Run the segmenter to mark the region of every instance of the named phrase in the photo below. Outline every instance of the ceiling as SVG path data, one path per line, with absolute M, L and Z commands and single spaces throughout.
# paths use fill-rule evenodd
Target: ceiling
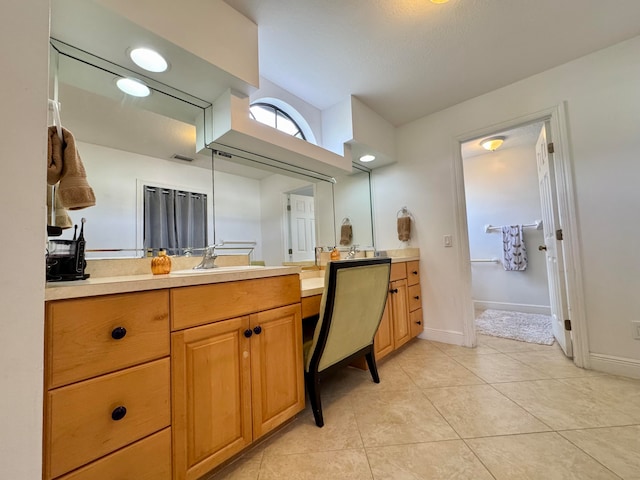
M 260 75 L 322 110 L 354 95 L 394 125 L 398 126 L 517 81 L 640 34 L 640 1 L 633 0 L 452 0 L 446 4 L 437 5 L 425 0 L 224 0 L 231 6 L 256 23 L 259 28 L 259 55 Z

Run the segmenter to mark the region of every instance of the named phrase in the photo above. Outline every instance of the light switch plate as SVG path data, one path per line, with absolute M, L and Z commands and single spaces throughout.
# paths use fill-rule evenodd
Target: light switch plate
M 452 247 L 452 235 L 444 235 L 443 239 L 444 247 Z

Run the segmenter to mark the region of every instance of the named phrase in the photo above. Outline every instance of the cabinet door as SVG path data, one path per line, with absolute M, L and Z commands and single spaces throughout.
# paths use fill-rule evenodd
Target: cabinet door
M 255 440 L 304 409 L 304 388 L 302 346 L 301 308 L 300 304 L 296 304 L 250 315 L 250 326 L 253 333 L 251 344 L 252 401 L 253 411 L 253 436 Z
M 245 334 L 249 327 L 249 317 L 245 316 L 185 330 L 172 334 L 173 425 L 174 480 L 197 479 L 250 444 L 252 439 L 251 418 L 250 339 Z
M 377 360 L 382 358 L 394 350 L 393 331 L 393 325 L 390 312 L 391 308 L 391 293 L 388 293 L 387 301 L 382 318 L 374 339 L 374 347 L 375 357 Z
M 391 282 L 391 289 L 392 319 L 394 334 L 394 349 L 398 348 L 402 345 L 410 340 L 411 336 L 408 301 L 408 294 L 407 279 Z

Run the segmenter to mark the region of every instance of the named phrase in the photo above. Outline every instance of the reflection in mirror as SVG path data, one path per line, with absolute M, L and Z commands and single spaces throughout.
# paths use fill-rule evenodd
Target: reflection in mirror
M 145 255 L 144 214 L 144 187 L 191 193 L 205 201 L 201 211 L 206 211 L 206 229 L 201 233 L 209 244 L 223 244 L 217 254 L 241 254 L 267 265 L 279 265 L 285 262 L 313 263 L 315 246 L 332 247 L 339 244 L 340 222 L 348 216 L 353 224 L 353 244 L 362 249 L 373 247 L 369 173 L 361 170 L 336 179 L 336 183 L 324 176 L 283 164 L 279 168 L 220 152 L 205 151 L 203 155 L 196 152 L 196 123 L 205 121 L 204 110 L 208 103 L 155 81 L 147 82 L 153 92 L 146 98 L 135 98 L 125 95 L 116 88 L 115 82 L 127 70 L 52 40 L 51 97 L 60 103 L 62 125 L 73 133 L 91 185 L 96 195 L 96 206 L 81 212 L 69 212 L 73 223 L 79 224 L 81 216 L 86 217 L 87 258 L 139 257 Z M 198 246 L 187 241 L 171 254 L 201 255 Z M 64 231 L 63 238 L 72 237 L 72 229 Z M 151 248 L 164 247 L 168 245 L 146 245 Z

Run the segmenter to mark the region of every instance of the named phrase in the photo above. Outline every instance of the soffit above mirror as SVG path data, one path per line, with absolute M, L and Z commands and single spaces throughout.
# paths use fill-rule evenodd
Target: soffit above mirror
M 51 4 L 51 37 L 136 72 L 209 102 L 213 101 L 229 88 L 242 95 L 247 96 L 257 88 L 257 70 L 254 85 L 248 82 L 170 41 L 163 36 L 146 29 L 109 9 L 95 1 L 85 0 L 54 0 Z M 170 67 L 168 71 L 160 73 L 152 73 L 141 69 L 128 56 L 129 50 L 141 46 L 152 48 L 160 53 L 168 60 Z M 178 29 L 184 27 L 176 24 L 174 28 Z M 243 55 L 244 51 L 237 51 L 237 55 Z M 203 38 L 202 42 L 208 42 L 209 38 Z M 100 3 L 108 4 L 113 2 L 105 1 Z M 212 23 L 210 29 L 216 28 Z

